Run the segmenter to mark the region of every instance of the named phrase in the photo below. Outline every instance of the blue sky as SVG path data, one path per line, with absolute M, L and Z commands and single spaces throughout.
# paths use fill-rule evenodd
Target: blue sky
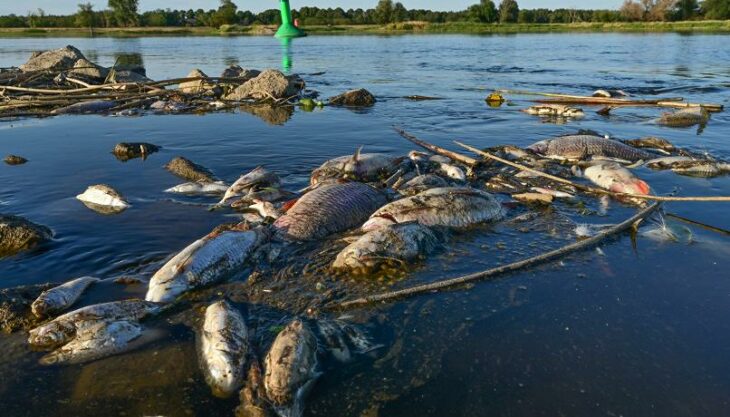
M 77 4 L 83 2 L 90 2 L 95 5 L 95 9 L 103 9 L 107 5 L 107 0 L 0 0 L 0 14 L 8 14 L 12 13 L 24 15 L 29 11 L 40 8 L 51 14 L 66 14 L 73 13 L 77 8 Z M 618 8 L 623 0 L 517 0 L 522 8 L 558 8 L 562 7 L 571 8 Z M 219 0 L 194 0 L 182 1 L 160 0 L 140 0 L 140 9 L 149 10 L 160 8 L 198 9 L 199 8 L 208 9 L 217 7 Z M 462 10 L 479 0 L 400 0 L 407 8 L 420 8 L 436 10 Z M 291 0 L 292 7 L 296 8 L 304 6 L 358 8 L 370 8 L 376 4 L 378 0 Z M 239 8 L 257 11 L 278 7 L 278 0 L 234 0 Z

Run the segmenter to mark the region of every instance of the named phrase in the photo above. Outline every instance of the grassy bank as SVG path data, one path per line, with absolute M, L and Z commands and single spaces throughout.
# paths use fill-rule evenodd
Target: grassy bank
M 437 34 L 442 33 L 461 34 L 541 33 L 562 32 L 621 32 L 638 33 L 642 32 L 719 33 L 730 33 L 730 20 L 724 21 L 647 22 L 544 24 L 485 24 L 465 22 L 442 23 L 407 22 L 385 25 L 348 25 L 326 26 L 305 26 L 304 29 L 311 34 L 375 34 L 401 34 L 420 33 Z M 149 27 L 127 28 L 96 28 L 92 32 L 87 29 L 73 28 L 0 28 L 0 37 L 81 37 L 96 36 L 122 37 L 159 36 L 226 36 L 249 35 L 272 35 L 277 28 L 270 26 L 234 26 L 223 26 L 219 29 L 203 27 Z

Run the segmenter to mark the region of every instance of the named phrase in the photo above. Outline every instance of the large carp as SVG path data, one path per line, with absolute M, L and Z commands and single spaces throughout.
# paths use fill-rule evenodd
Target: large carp
M 304 241 L 318 239 L 356 227 L 362 224 L 370 215 L 387 202 L 385 195 L 377 189 L 362 183 L 353 182 L 341 184 L 330 184 L 322 186 L 304 195 L 281 217 L 273 224 L 274 228 L 284 239 Z
M 404 263 L 412 261 L 434 250 L 438 244 L 438 240 L 432 231 L 428 228 L 415 222 L 410 223 L 392 224 L 367 233 L 341 251 L 331 266 L 336 269 L 345 269 L 364 272 L 375 269 L 381 265 L 391 263 Z
M 467 187 L 446 187 L 430 189 L 414 196 L 395 201 L 377 210 L 362 227 L 363 231 L 368 231 L 392 224 L 416 221 L 425 226 L 440 226 L 456 228 L 466 228 L 481 223 L 495 221 L 501 219 L 504 213 L 501 203 L 491 194 L 483 191 Z
M 219 281 L 242 267 L 248 260 L 253 252 L 266 241 L 268 235 L 262 228 L 243 231 L 231 230 L 218 233 L 212 233 L 201 239 L 197 240 L 184 249 L 170 260 L 159 270 L 151 278 L 146 296 L 146 301 L 159 302 L 170 302 L 187 291 L 205 286 Z
M 81 277 L 45 291 L 32 303 L 31 307 L 33 314 L 37 317 L 43 317 L 65 310 L 75 303 L 86 289 L 92 284 L 98 282 L 99 278 L 89 277 Z
M 87 306 L 65 314 L 30 331 L 28 342 L 33 346 L 49 348 L 65 344 L 75 337 L 78 330 L 92 323 L 102 321 L 137 321 L 149 315 L 158 313 L 161 307 L 153 303 L 141 300 L 124 300 Z
M 219 301 L 207 307 L 201 337 L 201 356 L 207 383 L 211 386 L 214 395 L 223 398 L 230 396 L 243 385 L 245 379 L 244 368 L 249 349 L 248 331 L 244 320 L 240 313 L 225 301 Z
M 282 417 L 300 417 L 303 411 L 305 399 L 319 375 L 317 371 L 317 340 L 309 328 L 300 320 L 294 320 L 278 334 L 265 359 L 265 366 L 264 385 L 267 396 L 271 402 L 275 411 Z
M 550 158 L 572 160 L 585 160 L 592 157 L 605 157 L 633 161 L 653 159 L 656 155 L 630 146 L 623 143 L 598 136 L 588 135 L 571 135 L 540 141 L 528 147 L 532 151 Z

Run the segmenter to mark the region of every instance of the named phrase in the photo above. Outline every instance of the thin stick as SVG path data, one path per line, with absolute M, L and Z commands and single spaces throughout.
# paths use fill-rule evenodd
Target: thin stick
M 642 199 L 646 200 L 667 202 L 671 201 L 694 202 L 730 202 L 730 197 L 725 196 L 699 197 L 685 197 L 645 195 L 625 193 L 617 193 L 599 188 L 587 186 L 575 183 L 571 181 L 545 173 L 541 171 L 518 164 L 498 157 L 489 153 L 455 140 L 456 144 L 462 147 L 487 158 L 503 163 L 521 170 L 530 172 L 537 175 L 562 183 L 571 185 L 576 188 L 583 191 L 608 195 L 616 197 L 625 197 Z
M 592 247 L 607 238 L 625 231 L 651 214 L 659 207 L 661 203 L 654 203 L 623 222 L 608 229 L 590 238 L 564 246 L 558 249 L 533 257 L 484 271 L 466 275 L 459 277 L 422 285 L 415 286 L 395 291 L 378 294 L 327 306 L 328 309 L 342 309 L 356 307 L 379 302 L 389 301 L 397 299 L 445 289 L 478 281 L 541 264 L 564 257 L 572 253 Z
M 724 105 L 712 104 L 703 104 L 685 103 L 662 100 L 632 100 L 600 98 L 555 98 L 549 99 L 534 100 L 535 102 L 547 104 L 574 104 L 597 105 L 632 106 L 650 106 L 678 108 L 697 107 L 701 107 L 710 112 L 720 112 L 724 110 Z
M 671 213 L 665 213 L 666 217 L 671 217 L 680 221 L 693 225 L 715 232 L 726 235 L 726 236 L 730 236 L 730 231 L 717 227 L 709 225 L 693 220 Z
M 394 127 L 395 130 L 404 138 L 415 144 L 435 153 L 449 158 L 453 160 L 464 164 L 468 166 L 475 166 L 478 162 L 477 160 L 445 149 L 423 141 L 408 133 L 401 129 Z

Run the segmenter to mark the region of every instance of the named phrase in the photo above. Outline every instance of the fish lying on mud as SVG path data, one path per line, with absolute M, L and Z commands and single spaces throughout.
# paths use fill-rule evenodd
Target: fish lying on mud
M 76 336 L 77 329 L 92 322 L 101 321 L 137 321 L 147 316 L 158 313 L 161 309 L 157 304 L 141 300 L 124 300 L 87 306 L 62 315 L 30 331 L 28 342 L 32 345 L 37 347 L 52 348 L 66 343 Z
M 394 157 L 388 154 L 374 153 L 360 153 L 360 148 L 351 156 L 344 156 L 329 160 L 324 163 L 312 172 L 310 181 L 311 185 L 316 185 L 326 179 L 337 178 L 347 179 L 364 182 L 370 182 L 379 180 L 389 176 L 396 172 L 400 164 L 405 158 L 401 157 Z
M 642 180 L 638 178 L 627 169 L 616 163 L 598 163 L 585 169 L 584 176 L 592 182 L 600 187 L 613 192 L 642 195 L 646 195 L 650 194 L 651 190 L 648 184 Z
M 99 281 L 99 278 L 89 277 L 82 277 L 70 281 L 58 286 L 42 292 L 38 298 L 31 304 L 31 310 L 36 317 L 42 318 L 65 310 L 72 306 L 89 286 Z
M 114 189 L 106 185 L 100 184 L 89 186 L 83 193 L 76 196 L 76 198 L 84 203 L 92 210 L 105 212 L 104 208 L 108 208 L 109 211 L 114 212 L 122 211 L 129 207 L 130 205 L 122 195 Z
M 331 266 L 335 269 L 345 269 L 355 272 L 367 272 L 385 264 L 402 264 L 413 261 L 433 251 L 438 245 L 438 240 L 435 234 L 428 228 L 416 222 L 393 224 L 382 227 L 367 233 L 341 251 Z
M 414 196 L 395 201 L 378 209 L 362 227 L 362 231 L 369 231 L 392 224 L 416 221 L 425 226 L 440 226 L 456 228 L 466 228 L 477 224 L 499 220 L 503 217 L 504 213 L 501 203 L 491 194 L 483 191 L 467 187 L 447 187 L 430 189 Z
M 244 368 L 249 350 L 248 330 L 241 314 L 226 301 L 217 301 L 206 308 L 201 338 L 201 356 L 207 383 L 212 389 L 215 396 L 225 398 L 230 396 L 240 389 L 244 382 Z
M 51 111 L 51 114 L 57 115 L 62 114 L 77 114 L 98 113 L 107 112 L 120 104 L 116 101 L 100 100 L 95 100 L 93 101 L 88 101 L 77 103 Z
M 290 209 L 273 224 L 274 229 L 282 237 L 289 240 L 307 241 L 326 237 L 361 225 L 370 215 L 387 202 L 385 195 L 380 191 L 366 184 L 356 182 L 340 184 L 330 184 L 319 187 L 301 197 Z
M 656 157 L 656 155 L 630 146 L 623 143 L 598 136 L 586 135 L 570 135 L 541 141 L 529 146 L 528 149 L 546 157 L 555 159 L 574 160 L 584 160 L 594 157 L 601 157 L 616 158 L 633 162 L 640 160 L 648 160 Z
M 430 174 L 425 174 L 414 177 L 398 188 L 398 192 L 403 195 L 410 196 L 414 195 L 432 188 L 440 188 L 447 187 L 448 185 L 447 181 L 438 175 Z
M 230 199 L 236 197 L 248 194 L 253 191 L 264 188 L 277 188 L 280 184 L 280 178 L 274 173 L 261 166 L 259 166 L 247 174 L 243 175 L 228 188 L 225 193 L 224 196 L 218 204 L 223 204 Z
M 522 111 L 526 113 L 532 115 L 559 117 L 581 117 L 585 115 L 581 109 L 565 105 L 553 104 L 545 104 L 528 107 Z
M 701 125 L 707 123 L 710 117 L 708 111 L 701 107 L 692 107 L 688 108 L 685 108 L 672 113 L 665 113 L 656 121 L 660 124 L 672 127 L 689 127 L 700 124 Z
M 317 340 L 307 325 L 300 320 L 294 320 L 279 333 L 273 343 L 264 361 L 265 370 L 264 385 L 267 396 L 276 412 L 282 417 L 301 417 L 304 407 L 304 401 L 319 375 L 317 371 Z
M 78 330 L 74 339 L 63 346 L 41 358 L 40 363 L 44 365 L 63 364 L 78 364 L 92 361 L 128 351 L 132 347 L 130 343 L 142 335 L 143 330 L 141 324 L 131 321 L 99 321 L 90 323 L 86 322 Z
M 220 280 L 242 268 L 254 251 L 260 247 L 268 238 L 268 234 L 261 227 L 256 229 L 243 231 L 233 230 L 224 231 L 220 233 L 212 233 L 192 243 L 167 262 L 161 269 L 156 272 L 150 280 L 145 300 L 153 302 L 171 302 L 180 295 L 190 290 L 206 286 Z
M 228 189 L 228 185 L 221 181 L 215 182 L 189 182 L 178 185 L 165 190 L 166 193 L 187 194 L 192 195 L 196 195 L 200 194 L 205 195 L 217 195 L 224 194 Z

